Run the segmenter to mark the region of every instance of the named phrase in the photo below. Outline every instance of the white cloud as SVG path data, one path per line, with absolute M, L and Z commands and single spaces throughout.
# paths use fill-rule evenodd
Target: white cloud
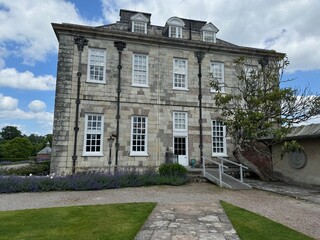
M 0 94 L 0 111 L 6 111 L 15 110 L 17 108 L 18 104 L 18 100 L 9 96 L 5 96 L 2 94 Z
M 52 122 L 53 118 L 53 113 L 49 112 L 41 111 L 36 112 L 32 111 L 27 112 L 20 109 L 17 104 L 7 108 L 0 109 L 0 118 L 3 119 L 15 119 L 34 120 L 41 121 Z M 3 96 L 3 98 L 10 98 L 12 97 Z M 18 103 L 18 100 L 13 98 L 12 99 Z M 1 98 L 0 96 L 0 100 L 1 102 Z
M 0 70 L 0 87 L 7 87 L 20 89 L 35 90 L 54 90 L 55 88 L 55 78 L 51 75 L 38 76 L 34 76 L 34 74 L 28 71 L 22 72 L 18 72 L 16 69 L 12 68 L 6 68 Z
M 318 13 L 320 6 L 320 1 L 316 0 L 303 1 L 281 0 L 244 0 L 240 1 L 226 0 L 205 0 L 201 1 L 187 0 L 164 0 L 160 1 L 152 0 L 101 0 L 105 22 L 113 23 L 119 20 L 119 8 L 147 12 L 152 14 L 151 24 L 164 26 L 166 21 L 172 16 L 178 16 L 184 18 L 203 20 L 214 23 L 220 30 L 217 37 L 239 45 L 263 48 L 274 49 L 288 54 L 291 64 L 288 70 L 310 70 L 319 69 L 320 51 L 313 51 L 320 48 L 320 33 Z M 0 0 L 0 53 L 2 53 L 1 49 L 7 49 L 6 55 L 11 54 L 22 58 L 24 63 L 32 65 L 37 61 L 45 61 L 47 54 L 56 53 L 58 44 L 51 25 L 52 22 L 65 22 L 88 25 L 102 25 L 104 21 L 98 18 L 90 20 L 82 17 L 77 7 L 73 3 L 63 0 L 48 0 L 44 1 L 34 0 L 15 1 L 9 0 Z M 0 68 L 4 66 L 4 55 L 0 54 Z M 302 12 L 308 13 L 302 16 Z M 11 42 L 15 43 L 14 47 Z
M 28 106 L 28 108 L 29 108 L 31 112 L 36 113 L 42 112 L 46 109 L 46 105 L 43 101 L 37 100 L 35 100 L 31 102 Z
M 316 0 L 300 1 L 285 0 L 281 1 L 275 0 L 243 0 L 239 1 L 229 0 L 205 0 L 201 1 L 187 0 L 164 0 L 160 1 L 152 0 L 102 0 L 105 18 L 110 22 L 114 22 L 119 20 L 119 8 L 124 9 L 133 10 L 151 13 L 151 24 L 164 26 L 166 21 L 172 16 L 176 16 L 189 19 L 196 19 L 211 22 L 221 30 L 218 33 L 217 37 L 235 44 L 253 47 L 273 49 L 279 52 L 283 52 L 287 54 L 291 63 L 288 70 L 292 71 L 299 70 L 309 70 L 320 69 L 319 61 L 320 57 L 320 38 L 319 17 L 320 1 Z
M 32 101 L 29 105 L 30 111 L 25 111 L 21 110 L 18 106 L 18 100 L 9 96 L 5 96 L 2 94 L 0 94 L 0 117 L 1 121 L 17 120 L 21 120 L 25 121 L 29 120 L 38 122 L 41 126 L 45 126 L 47 130 L 48 129 L 52 129 L 53 119 L 53 113 L 51 112 L 46 112 L 45 109 L 46 106 L 44 102 L 37 100 Z
M 7 122 L 2 122 L 4 123 L 0 123 L 0 130 L 3 130 L 1 129 L 7 126 L 13 126 L 15 127 L 23 133 L 24 133 L 24 131 L 25 127 L 22 125 L 18 124 L 14 124 Z
M 101 24 L 101 20 L 90 21 L 81 17 L 78 10 L 74 4 L 63 0 L 45 0 L 47 1 L 31 0 L 16 1 L 10 0 L 0 0 L 0 40 L 6 47 L 11 54 L 22 58 L 25 64 L 34 65 L 35 61 L 45 61 L 47 54 L 52 53 L 56 53 L 58 44 L 57 40 L 51 25 L 52 21 L 57 23 L 66 22 L 79 24 L 96 25 Z

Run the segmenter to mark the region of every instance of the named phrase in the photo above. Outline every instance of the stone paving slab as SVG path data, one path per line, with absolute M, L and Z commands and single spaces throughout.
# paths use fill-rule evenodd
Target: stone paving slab
M 184 203 L 178 202 L 180 203 L 161 203 L 157 205 L 140 231 L 134 240 L 163 240 L 161 239 L 170 240 L 236 240 L 240 239 L 219 203 L 207 202 L 192 202 Z
M 305 185 L 296 183 L 284 182 L 263 182 L 259 180 L 248 180 L 247 182 L 254 188 L 279 194 L 288 196 L 293 197 L 296 199 L 306 200 L 307 201 L 315 203 L 320 204 L 320 186 Z

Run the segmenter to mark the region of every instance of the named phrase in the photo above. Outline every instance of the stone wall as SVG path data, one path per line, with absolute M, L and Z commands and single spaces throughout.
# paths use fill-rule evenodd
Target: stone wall
M 183 111 L 188 113 L 188 159 L 195 159 L 200 163 L 199 142 L 198 62 L 194 51 L 204 50 L 205 43 L 198 41 L 177 40 L 162 37 L 159 41 L 155 41 L 155 36 L 140 36 L 130 33 L 121 33 L 121 39 L 119 31 L 64 24 L 65 30 L 57 30 L 58 25 L 55 26 L 59 41 L 59 51 L 53 138 L 52 161 L 51 171 L 58 173 L 70 173 L 72 168 L 72 159 L 74 144 L 77 86 L 77 74 L 80 63 L 81 74 L 79 124 L 78 140 L 76 144 L 77 150 L 76 170 L 91 169 L 107 169 L 109 149 L 107 140 L 111 134 L 116 133 L 116 111 L 118 72 L 118 51 L 114 46 L 114 41 L 123 40 L 128 44 L 122 53 L 121 92 L 119 151 L 119 165 L 126 166 L 158 166 L 165 161 L 166 147 L 173 148 L 173 111 Z M 208 75 L 210 71 L 210 62 L 215 61 L 224 62 L 224 78 L 227 85 L 232 85 L 236 79 L 233 60 L 241 56 L 248 56 L 256 62 L 254 52 L 259 50 L 236 48 L 224 49 L 227 47 L 218 45 L 213 48 L 205 48 L 206 54 L 202 63 L 203 148 L 204 157 L 212 157 L 212 151 L 211 120 L 218 118 L 220 114 L 214 103 L 214 92 L 210 92 L 210 79 Z M 103 114 L 104 118 L 103 151 L 103 156 L 97 157 L 83 156 L 85 113 Z M 135 115 L 148 116 L 148 156 L 140 157 L 130 156 L 131 118 Z M 88 52 L 89 47 L 106 49 L 106 83 L 100 84 L 86 82 L 87 76 Z M 140 87 L 132 86 L 132 59 L 134 53 L 147 54 L 149 59 L 148 87 Z M 173 58 L 182 58 L 188 60 L 188 90 L 173 90 Z M 89 40 L 82 53 L 82 60 L 79 64 L 79 52 L 73 38 L 82 35 Z M 228 138 L 228 156 L 232 158 L 232 148 L 231 139 Z M 114 164 L 114 148 L 112 165 Z
M 127 166 L 131 165 L 158 166 L 165 161 L 166 146 L 172 149 L 173 143 L 173 111 L 183 111 L 188 113 L 188 151 L 189 159 L 195 159 L 199 162 L 199 146 L 198 65 L 194 52 L 186 49 L 165 47 L 141 44 L 133 42 L 127 42 L 127 46 L 122 55 L 122 81 L 120 133 L 119 165 Z M 102 169 L 108 167 L 108 151 L 107 138 L 116 131 L 116 95 L 118 71 L 117 67 L 118 61 L 118 52 L 111 40 L 89 38 L 89 43 L 82 53 L 81 76 L 79 132 L 77 144 L 77 161 L 76 166 L 78 170 L 87 168 Z M 55 114 L 53 161 L 52 172 L 70 172 L 72 165 L 74 134 L 77 85 L 78 57 L 78 51 L 71 36 L 61 36 L 60 41 L 56 97 Z M 214 93 L 210 92 L 208 75 L 211 61 L 220 61 L 225 63 L 225 79 L 227 83 L 233 81 L 233 56 L 227 56 L 219 54 L 208 53 L 203 61 L 203 80 L 202 84 L 203 104 L 203 122 L 204 156 L 211 156 L 211 119 L 219 116 L 214 104 Z M 82 157 L 84 134 L 84 118 L 86 113 L 98 113 L 104 115 L 104 155 L 100 157 Z M 148 116 L 148 157 L 130 157 L 130 132 L 131 118 L 134 115 Z M 87 73 L 88 48 L 92 47 L 107 49 L 106 84 L 86 83 Z M 132 61 L 133 53 L 143 53 L 149 55 L 149 70 L 148 83 L 149 87 L 145 88 L 132 86 Z M 173 89 L 173 57 L 188 59 L 188 91 L 179 91 Z
M 281 146 L 279 145 L 274 146 L 272 150 L 273 154 L 273 169 L 274 177 L 281 180 L 286 181 L 291 181 L 295 182 L 316 185 L 320 185 L 320 165 L 319 150 L 320 138 L 313 138 L 308 139 L 304 139 L 297 142 L 302 146 L 307 160 L 305 166 L 297 168 L 293 166 L 290 162 L 290 154 L 286 154 L 281 160 Z M 298 158 L 298 163 L 300 161 Z

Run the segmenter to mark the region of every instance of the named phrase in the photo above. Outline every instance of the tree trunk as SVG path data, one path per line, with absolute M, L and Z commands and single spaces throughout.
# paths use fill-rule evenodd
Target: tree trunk
M 261 167 L 259 167 L 243 155 L 241 149 L 238 147 L 236 147 L 233 152 L 234 157 L 242 164 L 246 166 L 253 172 L 258 175 L 261 180 L 264 181 L 268 181 L 272 180 L 271 170 L 267 171 Z M 271 159 L 269 157 L 269 163 L 271 163 Z M 259 154 L 256 150 L 255 152 L 258 154 Z

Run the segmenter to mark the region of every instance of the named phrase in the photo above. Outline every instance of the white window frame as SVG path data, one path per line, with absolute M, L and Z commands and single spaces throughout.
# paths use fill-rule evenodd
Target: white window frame
M 224 64 L 225 63 L 221 62 L 212 61 L 210 64 L 210 72 L 212 73 L 212 77 L 217 79 L 221 86 L 220 85 L 220 90 L 221 92 L 225 92 L 224 83 L 225 85 L 224 70 Z M 217 92 L 215 88 L 211 88 L 211 92 Z M 216 67 L 217 66 L 219 67 Z
M 131 119 L 131 130 L 130 149 L 130 156 L 148 156 L 148 150 L 147 152 L 148 146 L 148 117 L 144 116 L 132 116 Z M 138 145 L 133 145 L 135 134 L 138 138 L 138 136 L 144 136 L 144 144 Z M 144 123 L 145 125 L 145 127 L 136 128 L 135 124 L 139 124 L 139 121 L 137 121 L 137 118 L 145 119 Z M 136 151 L 138 150 L 133 148 L 136 146 L 139 147 L 144 146 L 144 150 L 142 151 Z M 144 133 L 142 132 L 139 133 L 138 130 L 142 130 L 144 129 Z
M 226 127 L 221 120 L 220 120 L 215 119 L 211 121 L 211 126 L 212 150 L 212 156 L 215 157 L 219 156 L 222 157 L 227 157 L 227 151 L 226 132 Z M 222 144 L 222 146 L 214 146 L 214 144 Z M 217 151 L 217 149 L 222 149 L 222 151 Z M 222 133 L 222 137 L 221 135 Z
M 174 111 L 173 114 L 173 132 L 178 133 L 178 132 L 182 133 L 186 133 L 188 130 L 188 112 L 178 111 Z M 184 125 L 184 128 L 178 127 L 176 126 L 181 126 Z
M 148 55 L 142 54 L 133 54 L 132 63 L 132 86 L 144 87 L 148 87 Z M 141 57 L 145 58 L 145 66 L 142 65 L 138 65 L 138 68 L 136 62 L 136 57 Z M 141 80 L 137 78 L 138 73 L 142 74 L 142 78 L 144 75 L 145 79 L 145 81 L 144 83 L 138 82 Z M 145 70 L 144 68 L 145 67 Z
M 182 27 L 180 26 L 169 26 L 169 37 L 174 38 L 182 38 Z
M 89 48 L 88 53 L 87 75 L 87 82 L 98 83 L 106 83 L 106 73 L 105 69 L 106 63 L 106 50 L 104 49 L 93 48 Z M 102 72 L 102 80 L 92 79 L 91 71 L 91 67 L 95 67 L 100 68 L 102 67 L 102 71 L 100 70 L 97 71 Z M 93 55 L 94 53 L 96 54 L 95 59 L 94 59 Z
M 216 41 L 216 36 L 215 32 L 207 31 L 203 31 L 203 41 L 207 42 L 211 42 L 215 43 Z
M 246 78 L 249 78 L 251 75 L 251 71 L 255 71 L 257 74 L 258 70 L 258 66 L 253 64 L 245 64 L 244 67 L 245 74 Z
M 173 61 L 173 89 L 178 90 L 188 90 L 188 60 L 186 59 L 178 58 L 174 58 Z M 179 66 L 179 62 L 184 62 L 184 68 L 180 68 Z M 184 76 L 184 80 L 182 79 L 183 78 L 179 79 L 179 74 L 181 78 L 182 77 Z M 177 85 L 185 85 L 183 86 L 175 86 Z
M 147 32 L 147 24 L 146 22 L 133 20 L 132 23 L 132 32 L 138 33 L 142 33 L 146 34 Z M 143 31 L 141 31 L 142 29 L 143 27 Z
M 85 118 L 84 137 L 83 156 L 103 156 L 103 147 L 104 127 L 104 118 L 103 114 L 93 114 L 89 113 L 91 114 L 85 114 Z M 86 141 L 90 141 L 90 139 L 88 139 L 89 135 L 91 135 L 91 138 L 95 135 L 100 136 L 100 144 L 88 145 Z M 99 151 L 88 151 L 86 148 L 90 146 L 97 147 L 99 147 Z M 92 143 L 95 140 L 91 140 L 91 144 Z

